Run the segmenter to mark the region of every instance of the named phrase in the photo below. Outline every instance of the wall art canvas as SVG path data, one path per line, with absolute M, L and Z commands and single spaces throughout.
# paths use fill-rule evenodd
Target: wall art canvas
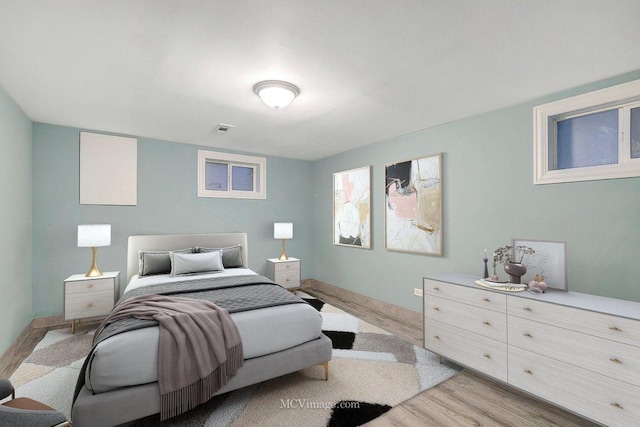
M 527 272 L 521 278 L 522 283 L 528 283 L 536 274 L 545 277 L 544 280 L 548 287 L 564 291 L 568 290 L 566 263 L 566 242 L 533 240 L 525 239 L 512 239 L 512 246 L 527 246 L 533 248 L 535 253 L 526 256 L 522 262 L 527 268 Z
M 371 249 L 370 190 L 370 166 L 334 173 L 334 206 L 333 217 L 334 221 L 333 234 L 333 243 L 339 245 Z
M 441 256 L 443 235 L 442 224 L 442 153 L 424 157 L 385 165 L 385 247 L 389 250 L 436 256 Z

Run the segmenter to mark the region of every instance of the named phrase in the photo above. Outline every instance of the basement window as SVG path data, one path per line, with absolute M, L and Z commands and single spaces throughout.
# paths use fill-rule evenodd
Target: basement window
M 209 151 L 198 150 L 198 197 L 240 198 L 251 199 L 266 199 L 266 158 Z
M 534 108 L 534 184 L 543 184 L 623 178 L 640 176 L 640 80 L 627 83 L 542 105 Z

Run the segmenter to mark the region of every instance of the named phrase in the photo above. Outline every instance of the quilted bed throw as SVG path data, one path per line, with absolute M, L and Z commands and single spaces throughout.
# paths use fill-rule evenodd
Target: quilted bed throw
M 236 326 L 226 310 L 209 301 L 153 294 L 123 299 L 114 309 L 97 330 L 95 336 L 99 336 L 101 331 L 108 325 L 118 320 L 130 317 L 146 320 L 156 320 L 159 325 L 158 372 L 158 382 L 161 396 L 161 419 L 164 420 L 183 413 L 208 400 L 234 376 L 236 372 L 243 364 L 242 342 Z

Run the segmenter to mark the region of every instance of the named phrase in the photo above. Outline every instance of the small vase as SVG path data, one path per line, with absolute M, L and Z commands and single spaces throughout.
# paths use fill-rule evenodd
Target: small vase
M 510 282 L 516 284 L 521 284 L 521 276 L 525 274 L 527 270 L 526 266 L 520 263 L 507 263 L 504 268 L 505 272 L 510 276 Z

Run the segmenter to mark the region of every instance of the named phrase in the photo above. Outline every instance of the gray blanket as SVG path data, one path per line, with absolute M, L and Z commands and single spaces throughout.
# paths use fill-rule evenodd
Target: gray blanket
M 126 293 L 119 303 L 126 299 L 143 295 L 152 295 L 156 294 L 210 301 L 231 313 L 275 306 L 300 303 L 306 303 L 302 299 L 294 295 L 265 277 L 257 275 L 248 275 L 214 278 L 196 278 L 192 280 L 142 287 Z M 133 318 L 124 318 L 108 325 L 97 335 L 94 341 L 94 346 L 111 336 L 128 331 L 158 325 L 158 321 Z M 74 402 L 85 382 L 85 373 L 91 357 L 91 353 L 86 359 L 78 379 L 74 397 Z

